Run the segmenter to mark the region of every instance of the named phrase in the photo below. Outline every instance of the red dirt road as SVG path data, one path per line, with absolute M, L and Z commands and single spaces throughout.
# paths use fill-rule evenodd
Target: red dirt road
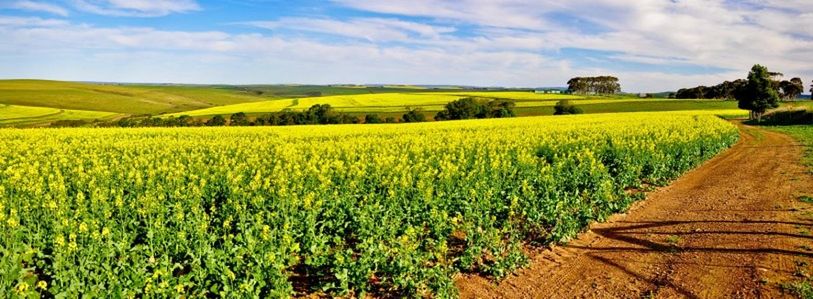
M 497 284 L 480 276 L 460 276 L 456 281 L 463 298 L 779 298 L 791 296 L 780 291 L 779 284 L 791 280 L 813 264 L 813 206 L 797 200 L 802 195 L 813 195 L 813 178 L 802 163 L 803 148 L 788 136 L 742 125 L 742 139 L 737 145 L 677 180 L 671 185 L 648 194 L 648 199 L 633 206 L 628 213 L 611 218 L 608 222 L 593 225 L 590 230 L 568 244 L 532 253 L 530 265 Z

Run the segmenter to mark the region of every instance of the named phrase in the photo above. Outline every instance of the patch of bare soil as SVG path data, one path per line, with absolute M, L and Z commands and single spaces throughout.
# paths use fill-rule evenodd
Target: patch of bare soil
M 803 148 L 787 135 L 741 125 L 741 141 L 735 146 L 682 177 L 669 186 L 650 193 L 647 200 L 637 203 L 626 214 L 613 216 L 608 222 L 593 225 L 589 230 L 567 244 L 535 252 L 531 257 L 530 265 L 498 283 L 476 275 L 460 275 L 456 281 L 462 298 L 782 298 L 791 296 L 781 291 L 779 284 L 799 275 L 799 264 L 813 264 L 813 205 L 801 202 L 798 197 L 813 191 L 813 178 L 802 164 Z

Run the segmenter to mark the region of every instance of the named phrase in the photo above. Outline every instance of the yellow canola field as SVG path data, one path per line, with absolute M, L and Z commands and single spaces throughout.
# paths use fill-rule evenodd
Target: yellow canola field
M 565 242 L 590 223 L 625 209 L 634 199 L 624 191 L 645 184 L 663 184 L 737 142 L 737 128 L 708 112 L 673 112 L 559 116 L 387 125 L 338 125 L 334 126 L 104 129 L 0 129 L 0 274 L 0 293 L 24 297 L 167 297 L 288 297 L 294 295 L 294 281 L 307 281 L 309 288 L 329 295 L 362 297 L 372 291 L 403 296 L 455 296 L 453 278 L 459 271 L 474 271 L 500 278 L 524 263 L 522 244 Z
M 427 111 L 441 111 L 444 105 L 452 101 L 465 97 L 482 97 L 518 100 L 518 107 L 553 107 L 558 100 L 565 99 L 579 100 L 583 97 L 568 95 L 535 94 L 530 92 L 433 92 L 431 93 L 392 93 L 332 96 L 292 99 L 285 99 L 229 105 L 176 113 L 171 115 L 178 116 L 182 115 L 197 116 L 231 114 L 240 112 L 249 113 L 262 113 L 277 112 L 287 109 L 300 111 L 305 110 L 316 104 L 328 104 L 342 112 L 368 112 L 372 113 L 401 112 L 409 108 L 421 108 Z M 615 99 L 603 99 L 601 100 L 590 100 L 584 104 L 619 102 Z

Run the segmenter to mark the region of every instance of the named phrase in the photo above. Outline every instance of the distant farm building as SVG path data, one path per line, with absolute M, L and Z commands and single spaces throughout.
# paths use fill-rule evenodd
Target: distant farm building
M 563 90 L 559 89 L 538 89 L 534 91 L 534 92 L 538 94 L 560 94 L 565 93 Z

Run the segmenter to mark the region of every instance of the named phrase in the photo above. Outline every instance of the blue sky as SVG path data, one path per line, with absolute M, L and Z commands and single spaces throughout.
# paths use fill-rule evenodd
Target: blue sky
M 451 84 L 514 87 L 561 86 L 572 76 L 617 75 L 626 91 L 659 91 L 742 78 L 755 62 L 810 83 L 813 74 L 813 1 L 803 0 L 590 0 L 550 1 L 528 0 L 306 0 L 294 1 L 272 0 L 0 0 L 0 78 L 32 78 L 89 81 L 255 84 L 260 83 L 293 83 L 316 84 L 351 83 Z

